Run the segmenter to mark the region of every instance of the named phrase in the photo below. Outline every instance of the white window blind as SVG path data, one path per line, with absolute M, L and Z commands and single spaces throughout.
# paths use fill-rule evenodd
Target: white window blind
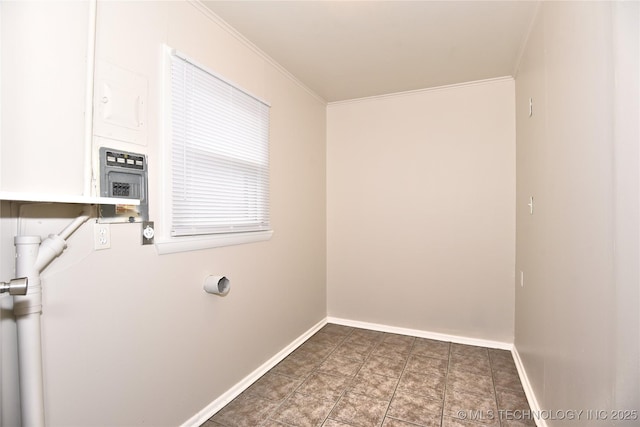
M 189 236 L 269 230 L 269 106 L 261 101 L 177 54 L 171 54 L 171 199 L 171 236 Z

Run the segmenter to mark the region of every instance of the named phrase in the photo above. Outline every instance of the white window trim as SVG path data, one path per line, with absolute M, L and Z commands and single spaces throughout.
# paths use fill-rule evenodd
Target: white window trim
M 162 80 L 160 97 L 162 110 L 161 148 L 161 155 L 160 168 L 163 172 L 163 178 L 161 182 L 161 218 L 162 222 L 159 227 L 156 227 L 157 233 L 155 240 L 155 246 L 158 254 L 167 254 L 252 243 L 270 240 L 273 234 L 273 230 L 214 234 L 202 236 L 185 236 L 175 237 L 170 235 L 171 213 L 171 198 L 164 195 L 170 194 L 172 180 L 171 165 L 171 103 L 169 98 L 171 91 L 171 55 L 177 54 L 196 64 L 191 59 L 164 44 L 162 51 L 162 71 L 161 76 Z M 212 72 L 216 76 L 244 91 L 240 86 Z
M 206 236 L 173 238 L 163 239 L 155 243 L 158 254 L 166 254 L 205 249 L 243 244 L 252 243 L 270 240 L 273 234 L 273 229 L 266 231 L 261 231 L 234 233 L 218 234 L 214 234 Z

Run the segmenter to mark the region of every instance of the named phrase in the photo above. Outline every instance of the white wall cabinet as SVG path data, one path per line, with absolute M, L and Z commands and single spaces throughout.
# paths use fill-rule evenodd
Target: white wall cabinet
M 87 100 L 87 60 L 91 52 L 89 45 L 91 3 L 86 1 L 77 2 L 53 1 L 2 1 L 0 5 L 1 68 L 0 77 L 1 98 L 0 109 L 0 192 L 47 193 L 75 196 L 85 194 L 86 181 L 87 153 L 85 118 L 85 107 Z

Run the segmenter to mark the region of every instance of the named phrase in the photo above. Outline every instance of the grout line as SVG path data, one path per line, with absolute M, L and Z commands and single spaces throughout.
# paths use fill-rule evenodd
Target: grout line
M 383 424 L 387 417 L 392 402 L 395 397 L 397 391 L 400 383 L 403 377 L 410 358 L 416 342 L 416 337 L 414 337 L 412 344 L 406 359 L 404 363 L 404 365 L 397 382 L 396 387 L 395 387 L 388 405 L 383 418 Z
M 491 380 L 493 385 L 494 399 L 496 407 L 497 410 L 498 408 L 498 417 L 499 425 L 502 426 L 502 420 L 499 414 L 500 414 L 500 409 L 498 403 L 497 397 L 497 393 L 495 381 L 494 374 L 492 359 L 491 354 L 492 353 L 488 352 L 489 364 L 491 375 Z
M 362 366 L 361 366 L 345 388 L 335 402 L 327 414 L 321 425 L 324 425 L 329 418 L 331 414 L 347 391 L 353 380 L 357 375 L 364 365 L 364 362 Z M 345 342 L 348 337 L 352 335 L 355 329 L 351 327 L 350 333 L 346 335 L 344 339 L 339 343 L 327 357 L 325 360 L 329 357 Z
M 444 411 L 446 402 L 447 394 L 447 389 L 450 367 L 451 361 L 451 357 L 453 350 L 453 346 L 451 342 L 449 342 L 449 349 L 447 363 L 447 367 L 445 375 L 445 381 L 443 393 L 441 413 L 441 425 L 445 424 L 444 423 Z

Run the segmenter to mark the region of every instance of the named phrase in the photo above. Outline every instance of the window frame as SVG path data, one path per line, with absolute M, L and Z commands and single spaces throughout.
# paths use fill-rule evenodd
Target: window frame
M 161 154 L 160 168 L 163 172 L 163 177 L 161 181 L 161 208 L 162 226 L 157 228 L 158 233 L 155 240 L 155 246 L 159 254 L 164 254 L 212 248 L 266 241 L 272 237 L 273 231 L 271 223 L 268 230 L 228 232 L 210 234 L 171 236 L 172 220 L 172 187 L 173 183 L 172 152 L 173 142 L 172 138 L 171 79 L 171 68 L 172 56 L 176 56 L 191 63 L 237 89 L 251 96 L 270 107 L 270 104 L 255 96 L 238 85 L 214 72 L 186 55 L 166 45 L 163 45 L 162 60 L 162 86 L 161 101 L 162 105 Z

